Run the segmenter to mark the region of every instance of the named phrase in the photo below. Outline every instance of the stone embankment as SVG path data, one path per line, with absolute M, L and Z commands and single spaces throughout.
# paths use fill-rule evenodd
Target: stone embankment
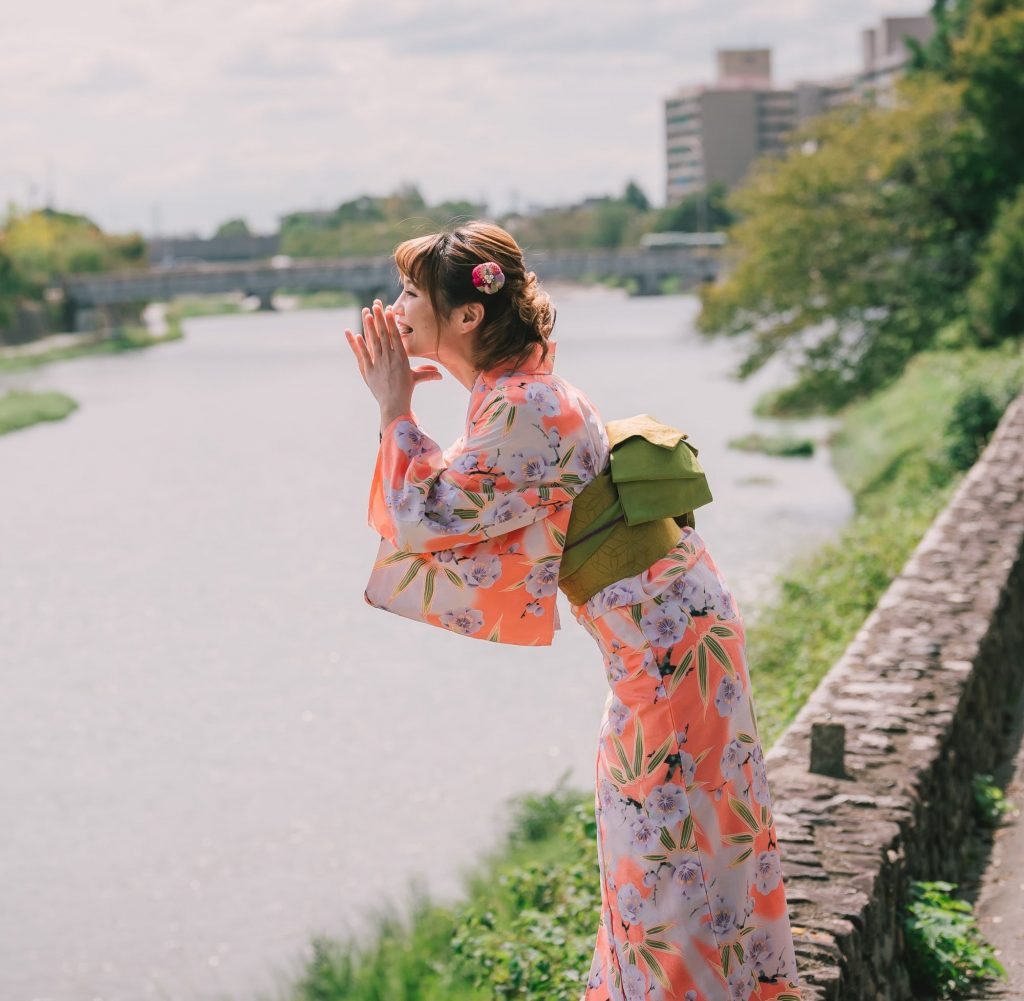
M 911 880 L 961 881 L 969 872 L 974 775 L 995 771 L 1024 676 L 1024 394 L 1008 407 L 990 443 L 841 657 L 766 757 L 800 974 L 808 1001 L 900 1001 L 913 997 L 905 962 L 904 911 Z

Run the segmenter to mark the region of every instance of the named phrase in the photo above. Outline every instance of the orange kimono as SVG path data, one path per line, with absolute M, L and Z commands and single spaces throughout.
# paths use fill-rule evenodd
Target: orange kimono
M 696 529 L 686 525 L 676 546 L 645 571 L 603 588 L 571 612 L 599 645 L 610 690 L 600 726 L 595 777 L 595 807 L 602 904 L 583 1001 L 802 1001 L 769 791 L 746 662 L 744 627 L 734 598 Z M 549 644 L 557 627 L 556 588 L 572 500 L 608 462 L 608 439 L 601 417 L 583 393 L 553 374 L 554 343 L 542 364 L 539 345 L 519 369 L 483 371 L 473 388 L 464 434 L 446 453 L 423 432 L 411 410 L 384 429 L 371 489 L 368 520 L 383 538 L 364 598 L 371 604 L 472 638 L 519 644 Z

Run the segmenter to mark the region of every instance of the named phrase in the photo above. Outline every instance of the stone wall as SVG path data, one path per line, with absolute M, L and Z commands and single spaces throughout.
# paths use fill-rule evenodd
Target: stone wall
M 903 909 L 912 879 L 962 880 L 966 868 L 965 847 L 972 822 L 973 775 L 992 771 L 1002 753 L 1001 738 L 1024 677 L 1024 394 L 1008 407 L 992 440 L 846 650 L 766 757 L 799 968 L 807 999 L 866 1001 L 913 998 L 904 961 Z M 829 723 L 845 728 L 845 762 L 841 778 L 809 770 L 813 735 L 816 754 L 827 746 Z

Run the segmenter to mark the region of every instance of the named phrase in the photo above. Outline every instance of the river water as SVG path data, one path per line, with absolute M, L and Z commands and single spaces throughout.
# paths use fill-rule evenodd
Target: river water
M 566 770 L 575 786 L 589 786 L 606 686 L 599 652 L 562 603 L 555 645 L 533 649 L 478 643 L 371 609 L 361 597 L 378 540 L 365 521 L 367 487 L 377 445 L 377 412 L 343 338 L 354 309 L 210 317 L 186 322 L 184 340 L 121 356 L 83 358 L 0 378 L 0 387 L 60 388 L 82 404 L 70 418 L 0 437 L 0 654 L 5 710 L 0 746 L 4 815 L 0 860 L 5 905 L 0 911 L 0 995 L 7 1001 L 106 1001 L 247 999 L 283 995 L 316 934 L 359 934 L 382 906 L 406 901 L 411 879 L 442 897 L 458 893 L 461 870 L 497 842 L 512 794 L 549 789 Z M 822 449 L 810 460 L 773 458 L 726 449 L 729 437 L 774 426 L 749 415 L 755 396 L 785 376 L 774 366 L 743 384 L 730 378 L 741 345 L 692 333 L 693 297 L 629 298 L 614 290 L 558 289 L 557 372 L 586 391 L 607 419 L 644 411 L 690 432 L 716 498 L 695 520 L 749 621 L 769 593 L 773 575 L 792 557 L 835 535 L 852 508 Z M 444 446 L 460 434 L 468 396 L 448 375 L 418 388 L 414 405 L 427 430 Z

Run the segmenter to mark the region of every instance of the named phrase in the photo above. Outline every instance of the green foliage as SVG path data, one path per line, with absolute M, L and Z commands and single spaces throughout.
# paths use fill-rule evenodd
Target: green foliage
M 117 269 L 145 265 L 145 243 L 139 234 L 107 235 L 87 217 L 46 208 L 23 213 L 13 206 L 9 210 L 3 235 L 3 250 L 11 263 L 18 292 L 35 299 L 41 298 L 44 289 L 65 275 L 78 271 L 91 272 Z
M 970 386 L 965 389 L 957 399 L 951 416 L 946 428 L 948 454 L 954 469 L 963 470 L 973 465 L 998 423 L 1005 406 L 997 402 L 987 390 L 980 386 Z
M 728 443 L 729 447 L 747 451 L 755 451 L 770 455 L 781 456 L 811 456 L 814 452 L 814 442 L 810 439 L 783 435 L 769 436 L 758 433 L 751 433 L 744 436 L 732 439 Z
M 493 998 L 526 998 L 547 1001 L 577 1001 L 585 985 L 584 978 L 590 967 L 600 913 L 600 888 L 596 852 L 596 828 L 592 802 L 575 804 L 564 817 L 560 830 L 560 847 L 567 853 L 554 861 L 532 861 L 497 873 L 498 902 L 479 898 L 460 910 L 457 932 L 452 944 L 455 970 L 480 987 L 489 987 Z M 564 798 L 551 806 L 568 806 Z
M 338 942 L 319 935 L 313 942 L 313 955 L 291 993 L 292 1001 L 479 1001 L 512 996 L 530 1001 L 577 1001 L 592 957 L 600 897 L 592 795 L 567 790 L 564 775 L 550 793 L 522 797 L 513 802 L 511 831 L 497 853 L 478 864 L 470 879 L 467 899 L 450 907 L 433 903 L 415 886 L 406 921 L 388 909 L 372 915 L 366 939 Z
M 646 195 L 635 181 L 629 180 L 622 197 L 624 202 L 633 208 L 640 212 L 647 212 L 650 208 L 650 204 Z
M 715 182 L 704 192 L 698 192 L 687 196 L 677 203 L 666 207 L 657 213 L 652 221 L 651 230 L 655 232 L 689 232 L 714 231 L 726 228 L 735 221 L 735 216 L 727 204 L 728 190 L 722 182 Z
M 973 384 L 987 384 L 995 400 L 1004 402 L 1024 388 L 1024 344 L 1017 342 L 986 350 L 971 347 L 958 351 L 928 351 L 914 358 L 900 378 L 883 391 L 846 407 L 840 415 L 841 427 L 832 439 L 832 462 L 854 497 L 856 514 L 836 540 L 793 562 L 778 578 L 778 596 L 761 606 L 747 627 L 747 655 L 754 684 L 762 742 L 769 746 L 841 654 L 959 484 L 962 472 L 951 460 L 948 430 L 957 400 Z
M 944 33 L 921 59 L 923 67 L 898 83 L 893 107 L 850 105 L 832 109 L 794 132 L 784 156 L 756 161 L 747 182 L 728 197 L 727 204 L 738 216 L 725 252 L 726 280 L 701 289 L 700 329 L 707 333 L 750 334 L 750 347 L 739 374 L 748 375 L 785 347 L 798 361 L 797 383 L 777 401 L 791 412 L 832 411 L 891 382 L 913 355 L 934 343 L 935 336 L 964 314 L 966 294 L 980 268 L 988 270 L 975 295 L 973 315 L 989 340 L 1023 333 L 1017 326 L 1019 217 L 1011 208 L 1000 236 L 986 242 L 997 216 L 1024 179 L 1024 104 L 1018 97 L 1024 87 L 1024 11 L 1021 0 L 979 0 L 949 12 Z M 997 296 L 991 305 L 981 301 L 988 291 Z
M 486 206 L 464 201 L 447 201 L 429 207 L 416 186 L 406 184 L 386 197 L 365 195 L 342 203 L 335 209 L 322 212 L 296 212 L 282 217 L 280 229 L 282 253 L 295 257 L 351 256 L 381 256 L 390 254 L 398 242 L 410 237 L 437 230 L 447 225 L 486 215 Z
M 648 231 L 655 213 L 651 211 L 645 194 L 634 181 L 629 181 L 620 197 L 608 196 L 588 199 L 578 204 L 533 212 L 525 215 L 509 214 L 497 221 L 507 228 L 526 249 L 560 250 L 638 246 L 641 235 Z
M 974 815 L 976 822 L 983 828 L 993 829 L 999 826 L 1003 817 L 1016 809 L 1015 804 L 1005 796 L 1003 790 L 994 782 L 992 774 L 977 774 L 973 776 Z
M 0 400 L 0 435 L 31 426 L 37 423 L 62 419 L 78 408 L 78 403 L 64 394 L 57 392 L 8 391 Z
M 236 218 L 225 221 L 218 226 L 215 233 L 215 237 L 247 237 L 252 234 L 247 223 L 243 218 Z
M 1024 183 L 1003 205 L 980 253 L 978 272 L 967 292 L 967 319 L 979 344 L 993 344 L 1010 337 L 1024 337 Z
M 939 881 L 916 881 L 911 884 L 911 897 L 904 918 L 908 956 L 908 966 L 914 987 L 944 998 L 965 990 L 977 982 L 996 977 L 1006 978 L 1006 971 L 988 944 L 980 936 L 969 904 L 950 896 L 957 884 Z

